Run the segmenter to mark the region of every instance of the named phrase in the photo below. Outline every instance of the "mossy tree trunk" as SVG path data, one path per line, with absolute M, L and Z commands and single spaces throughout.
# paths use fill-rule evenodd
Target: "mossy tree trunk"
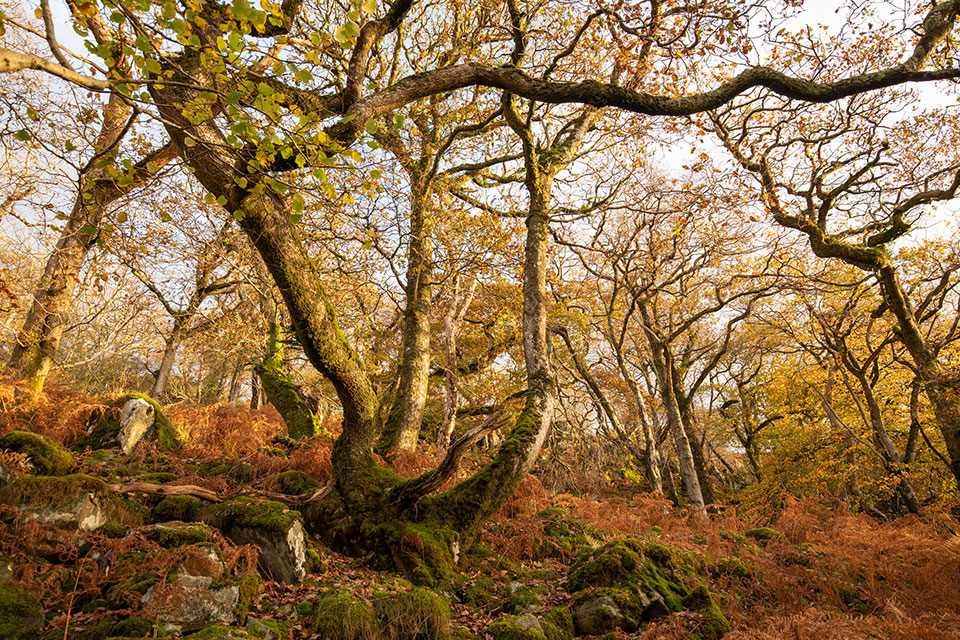
M 277 318 L 270 322 L 266 356 L 262 362 L 255 367 L 267 399 L 278 411 L 286 424 L 288 436 L 292 438 L 310 437 L 320 433 L 322 429 L 322 420 L 313 412 L 299 386 L 291 380 L 284 362 L 283 330 Z

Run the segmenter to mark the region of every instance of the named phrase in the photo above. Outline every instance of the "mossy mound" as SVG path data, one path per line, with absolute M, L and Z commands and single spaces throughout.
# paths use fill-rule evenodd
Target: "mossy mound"
M 35 637 L 35 631 L 42 625 L 44 617 L 40 603 L 11 581 L 0 581 L 0 638 L 11 640 L 27 639 Z
M 87 422 L 86 434 L 77 440 L 73 448 L 77 450 L 92 449 L 106 449 L 115 447 L 119 444 L 118 437 L 121 430 L 122 408 L 129 400 L 136 399 L 142 400 L 150 404 L 154 411 L 154 421 L 152 426 L 144 435 L 142 439 L 155 441 L 164 449 L 176 449 L 182 446 L 183 438 L 176 428 L 164 414 L 158 402 L 146 394 L 136 393 L 129 393 L 121 396 L 110 404 L 93 412 Z
M 387 593 L 375 594 L 373 598 L 373 609 L 381 629 L 380 638 L 387 640 L 442 640 L 449 634 L 450 610 L 447 601 L 442 597 L 425 589 L 418 588 L 393 594 Z
M 569 607 L 559 606 L 552 608 L 541 615 L 539 621 L 544 634 L 548 640 L 572 640 L 574 636 L 574 621 Z
M 298 511 L 291 510 L 283 503 L 268 500 L 260 501 L 250 497 L 243 496 L 219 503 L 203 506 L 198 513 L 199 519 L 205 523 L 222 530 L 238 527 L 257 529 L 283 536 L 301 517 Z
M 618 627 L 627 632 L 635 631 L 644 621 L 674 612 L 692 610 L 710 621 L 710 629 L 724 629 L 730 625 L 704 585 L 706 569 L 704 562 L 687 551 L 657 543 L 627 538 L 613 541 L 593 551 L 582 554 L 569 570 L 567 589 L 574 597 L 574 613 L 584 619 L 590 616 L 593 621 L 589 626 L 594 629 L 605 626 L 609 630 Z M 610 620 L 599 620 L 606 615 Z M 715 637 L 706 635 L 702 639 Z
M 55 524 L 61 522 L 76 522 L 81 528 L 93 530 L 108 522 L 123 525 L 141 525 L 144 519 L 141 506 L 112 492 L 102 480 L 83 474 L 75 474 L 67 476 L 41 476 L 20 478 L 0 489 L 0 502 L 13 505 L 33 512 L 41 521 Z
M 551 507 L 538 513 L 537 516 L 546 521 L 544 529 L 544 537 L 539 550 L 540 555 L 552 557 L 562 560 L 569 560 L 575 557 L 582 550 L 596 547 L 598 540 L 602 540 L 602 536 L 586 523 L 575 518 L 566 510 L 556 507 Z
M 151 521 L 155 523 L 174 521 L 189 522 L 196 522 L 202 503 L 199 499 L 191 496 L 169 496 L 162 499 L 153 509 L 151 513 Z
M 313 633 L 327 640 L 377 640 L 379 632 L 379 624 L 370 605 L 363 600 L 347 593 L 339 593 L 322 597 L 316 604 L 314 611 Z
M 320 486 L 319 482 L 307 473 L 297 470 L 289 470 L 276 475 L 276 481 L 280 492 L 285 494 L 298 496 L 307 494 L 316 490 Z
M 22 431 L 13 431 L 0 438 L 0 450 L 7 450 L 26 455 L 30 460 L 37 475 L 60 476 L 68 474 L 72 468 L 74 463 L 72 455 L 58 443 L 38 434 Z
M 502 620 L 498 620 L 489 625 L 487 629 L 487 635 L 494 640 L 546 640 L 546 636 L 543 631 L 520 624 L 517 617 L 511 617 Z
M 779 538 L 783 535 L 778 531 L 769 527 L 757 527 L 759 528 L 750 529 L 744 532 L 743 535 L 748 538 L 761 542 L 765 542 Z
M 453 580 L 456 576 L 456 566 L 452 550 L 459 547 L 459 537 L 457 532 L 428 523 L 413 523 L 401 521 L 374 524 L 365 523 L 361 530 L 363 539 L 368 541 L 368 548 L 377 550 L 377 559 L 374 564 L 383 569 L 396 570 L 418 585 L 430 587 Z
M 688 611 L 696 611 L 701 619 L 694 622 L 688 622 L 689 635 L 686 637 L 690 640 L 718 640 L 732 630 L 732 626 L 723 613 L 713 597 L 705 586 L 699 585 L 687 594 L 682 601 L 683 608 Z
M 146 533 L 147 539 L 157 543 L 162 547 L 167 549 L 188 545 L 211 542 L 213 538 L 211 530 L 203 524 L 184 524 L 171 523 L 167 524 L 158 524 L 149 529 Z

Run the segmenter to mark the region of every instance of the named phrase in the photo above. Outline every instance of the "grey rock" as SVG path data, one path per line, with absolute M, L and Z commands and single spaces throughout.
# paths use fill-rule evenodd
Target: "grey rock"
M 61 505 L 44 507 L 39 505 L 28 509 L 37 519 L 40 523 L 72 528 L 82 531 L 92 531 L 98 528 L 110 520 L 98 496 L 93 493 L 84 493 L 74 500 Z
M 235 621 L 235 611 L 239 598 L 239 589 L 235 584 L 212 589 L 213 577 L 181 575 L 171 582 L 154 585 L 144 594 L 142 603 L 146 611 L 155 616 L 165 629 L 171 631 L 187 632 L 203 628 L 216 623 L 231 624 Z
M 541 632 L 543 631 L 540 623 L 536 616 L 528 612 L 520 615 L 516 618 L 516 623 L 521 626 L 528 629 Z
M 232 526 L 226 534 L 235 544 L 254 544 L 260 549 L 259 564 L 270 577 L 278 582 L 295 583 L 302 581 L 307 573 L 307 544 L 306 533 L 300 520 L 295 520 L 282 536 L 274 532 L 249 527 Z
M 137 446 L 155 423 L 155 410 L 151 404 L 140 398 L 131 398 L 121 406 L 122 415 L 120 431 L 118 435 L 118 439 L 124 454 L 128 454 L 135 450 Z
M 608 596 L 602 596 L 585 601 L 574 608 L 573 615 L 577 635 L 600 635 L 614 630 L 623 619 L 621 611 L 614 600 Z

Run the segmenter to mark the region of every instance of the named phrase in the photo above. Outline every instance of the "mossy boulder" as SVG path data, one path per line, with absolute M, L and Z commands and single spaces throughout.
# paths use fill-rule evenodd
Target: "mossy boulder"
M 168 549 L 187 545 L 203 543 L 210 543 L 213 539 L 212 531 L 205 525 L 197 523 L 191 524 L 176 522 L 167 522 L 152 526 L 146 532 L 146 538 Z
M 575 558 L 580 551 L 596 547 L 598 540 L 602 540 L 602 536 L 586 523 L 574 517 L 566 510 L 556 507 L 551 507 L 538 513 L 537 516 L 545 520 L 544 535 L 538 553 L 543 556 L 554 557 L 561 560 L 569 560 Z
M 731 631 L 732 627 L 706 586 L 698 585 L 683 598 L 682 603 L 684 610 L 696 612 L 699 618 L 688 622 L 689 640 L 718 640 Z
M 202 503 L 199 499 L 191 496 L 169 496 L 162 499 L 153 509 L 150 516 L 151 521 L 158 523 L 173 521 L 190 522 L 196 522 Z
M 543 631 L 538 620 L 529 614 L 523 616 L 515 616 L 495 621 L 487 627 L 487 634 L 494 640 L 546 640 L 546 636 Z
M 746 537 L 761 542 L 767 542 L 781 537 L 783 535 L 778 531 L 769 527 L 759 527 L 757 528 L 749 529 L 742 534 Z
M 180 575 L 174 579 L 155 583 L 145 593 L 142 601 L 144 612 L 157 619 L 164 629 L 175 632 L 184 632 L 198 630 L 215 623 L 231 624 L 236 621 L 236 612 L 240 602 L 240 590 L 235 581 L 215 581 L 212 577 L 202 576 Z
M 629 633 L 635 631 L 643 622 L 675 612 L 692 609 L 709 619 L 726 620 L 703 585 L 706 564 L 687 551 L 658 543 L 629 538 L 610 542 L 593 551 L 582 554 L 569 570 L 567 589 L 574 597 L 573 617 L 578 632 L 599 635 L 619 628 Z M 714 626 L 722 629 L 722 623 L 718 622 Z
M 28 594 L 18 585 L 10 581 L 2 580 L 0 584 L 0 638 L 7 640 L 16 640 L 36 637 L 35 632 L 42 624 L 44 620 L 44 614 L 39 602 Z
M 196 470 L 196 474 L 203 478 L 218 476 L 227 476 L 234 480 L 240 484 L 249 484 L 256 476 L 256 470 L 253 466 L 246 463 L 230 461 L 208 461 L 198 466 Z
M 0 489 L 0 502 L 15 506 L 34 515 L 40 522 L 88 531 L 92 531 L 107 523 L 126 525 L 140 525 L 143 521 L 142 508 L 137 504 L 123 498 L 111 491 L 103 481 L 87 475 L 77 474 L 68 476 L 41 476 L 20 478 Z
M 182 437 L 175 427 L 163 413 L 159 403 L 145 394 L 131 393 L 122 396 L 110 404 L 95 411 L 88 420 L 85 435 L 78 439 L 73 448 L 80 450 L 87 448 L 96 449 L 121 448 L 124 453 L 130 453 L 143 441 L 154 441 L 166 449 L 176 449 L 182 445 Z
M 449 634 L 450 612 L 449 606 L 445 598 L 426 589 L 416 588 L 396 593 L 378 593 L 372 598 L 373 610 L 381 630 L 380 638 L 387 640 L 443 640 Z
M 33 466 L 33 470 L 37 475 L 60 476 L 68 474 L 72 468 L 74 463 L 72 455 L 60 444 L 50 439 L 35 433 L 23 431 L 12 431 L 0 438 L 0 450 L 7 450 L 26 455 Z
M 313 633 L 327 640 L 376 640 L 379 636 L 379 624 L 371 606 L 366 601 L 348 593 L 342 592 L 325 596 L 318 600 L 314 609 Z
M 240 497 L 203 507 L 198 514 L 201 521 L 219 529 L 236 544 L 253 544 L 259 548 L 259 564 L 274 580 L 290 583 L 300 582 L 307 574 L 307 539 L 299 512 L 288 509 L 284 504 L 273 501 L 259 501 L 249 497 Z
M 539 618 L 542 631 L 548 640 L 572 640 L 575 632 L 575 626 L 571 611 L 568 607 L 562 606 L 558 606 L 550 609 L 543 613 Z

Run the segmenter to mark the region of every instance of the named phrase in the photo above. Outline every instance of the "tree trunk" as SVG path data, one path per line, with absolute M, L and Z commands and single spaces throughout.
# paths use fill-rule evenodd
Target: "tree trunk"
M 470 305 L 478 282 L 473 280 L 463 300 L 459 300 L 460 279 L 458 275 L 455 281 L 454 291 L 448 311 L 444 318 L 445 395 L 444 400 L 444 416 L 437 435 L 437 444 L 441 449 L 445 449 L 449 446 L 451 437 L 456 427 L 456 415 L 459 398 L 458 387 L 458 368 L 456 354 L 456 337 L 466 312 Z
M 158 400 L 165 396 L 168 382 L 176 357 L 177 350 L 180 344 L 182 331 L 185 323 L 181 316 L 174 319 L 174 324 L 171 332 L 165 341 L 165 347 L 160 366 L 155 375 L 155 380 L 149 393 L 151 397 Z
M 267 399 L 278 411 L 286 424 L 288 436 L 295 439 L 314 436 L 320 433 L 322 428 L 322 420 L 314 414 L 301 390 L 289 377 L 284 363 L 283 330 L 277 320 L 270 322 L 267 354 L 263 361 L 255 367 Z
M 432 307 L 432 225 L 428 189 L 413 187 L 411 197 L 410 236 L 408 244 L 408 264 L 402 339 L 402 352 L 398 375 L 399 381 L 396 397 L 387 418 L 377 450 L 382 456 L 394 450 L 412 450 L 416 447 L 422 423 L 423 412 L 428 390 L 430 355 L 430 318 Z
M 236 403 L 239 397 L 241 386 L 241 375 L 243 368 L 243 363 L 238 362 L 235 366 L 230 379 L 227 402 L 231 404 Z
M 263 398 L 262 384 L 259 376 L 255 369 L 251 369 L 251 396 L 249 405 L 251 410 L 258 410 L 262 406 Z
M 646 327 L 645 332 L 652 355 L 654 370 L 658 381 L 661 398 L 666 415 L 668 427 L 673 437 L 678 461 L 686 495 L 692 505 L 700 510 L 705 506 L 690 442 L 685 431 L 673 384 L 672 368 L 668 351 L 662 343 L 653 334 L 650 316 L 645 303 L 638 304 Z
M 6 371 L 16 377 L 27 380 L 30 395 L 35 399 L 41 392 L 46 378 L 53 364 L 65 326 L 72 310 L 75 290 L 86 255 L 97 240 L 107 207 L 157 172 L 176 156 L 174 146 L 168 145 L 151 154 L 133 167 L 134 181 L 122 187 L 98 163 L 86 167 L 78 179 L 78 196 L 56 245 L 48 258 L 42 275 L 34 291 L 31 307 L 12 347 Z M 129 107 L 114 95 L 104 107 L 101 130 L 93 149 L 96 154 L 110 157 L 124 132 Z

